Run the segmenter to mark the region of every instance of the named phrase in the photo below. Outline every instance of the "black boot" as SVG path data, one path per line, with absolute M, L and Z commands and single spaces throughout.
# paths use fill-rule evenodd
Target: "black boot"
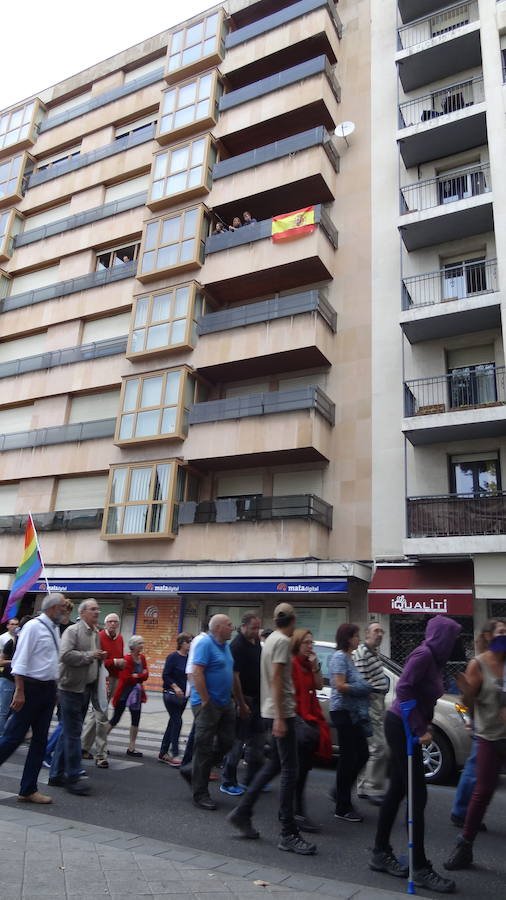
M 455 848 L 448 859 L 444 864 L 444 868 L 448 870 L 455 870 L 467 868 L 471 866 L 473 861 L 472 843 L 460 837 Z

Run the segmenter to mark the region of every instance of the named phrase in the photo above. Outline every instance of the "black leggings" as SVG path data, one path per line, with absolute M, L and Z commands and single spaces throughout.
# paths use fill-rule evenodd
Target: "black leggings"
M 335 710 L 330 713 L 332 721 L 337 731 L 339 747 L 339 759 L 336 772 L 336 814 L 344 815 L 352 810 L 351 791 L 360 772 L 367 762 L 369 756 L 368 743 L 360 724 L 352 722 L 350 714 L 347 710 Z
M 116 726 L 120 720 L 126 707 L 126 699 L 124 702 L 120 701 L 115 708 L 113 715 L 109 723 L 111 728 Z M 140 721 L 141 711 L 140 709 L 130 709 L 131 719 L 131 726 L 138 727 Z
M 380 809 L 374 849 L 387 852 L 391 851 L 390 834 L 402 800 L 407 794 L 408 767 L 407 762 L 407 748 L 404 727 L 401 718 L 388 711 L 385 717 L 385 734 L 390 750 L 390 782 L 384 801 Z M 416 744 L 413 748 L 413 864 L 415 869 L 424 868 L 427 864 L 424 846 L 424 811 L 427 800 L 427 792 L 421 744 Z

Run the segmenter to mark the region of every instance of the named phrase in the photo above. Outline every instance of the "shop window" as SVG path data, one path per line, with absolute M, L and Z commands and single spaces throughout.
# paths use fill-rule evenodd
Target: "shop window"
M 169 37 L 167 60 L 167 67 L 165 76 L 168 81 L 182 77 L 183 72 L 196 72 L 222 61 L 224 54 L 224 41 L 225 37 L 224 16 L 222 11 L 210 13 L 199 21 L 190 24 L 173 32 Z
M 174 138 L 212 127 L 216 123 L 218 116 L 218 104 L 221 91 L 221 83 L 216 72 L 209 72 L 187 82 L 177 85 L 162 94 L 161 114 L 157 138 L 162 143 L 174 140 Z
M 171 202 L 198 196 L 209 192 L 212 185 L 212 171 L 216 158 L 216 148 L 212 141 L 210 136 L 198 138 L 184 144 L 172 147 L 156 155 L 153 164 L 150 198 L 147 205 L 152 209 L 156 209 Z
M 481 496 L 489 494 L 496 494 L 502 490 L 501 483 L 500 462 L 497 454 L 492 454 L 488 457 L 479 458 L 476 454 L 467 459 L 463 457 L 453 457 L 450 461 L 450 474 L 451 492 L 461 495 L 476 496 Z
M 115 443 L 121 446 L 125 444 L 150 442 L 154 440 L 171 439 L 182 440 L 187 435 L 189 411 L 195 402 L 197 386 L 196 380 L 187 367 L 180 367 L 127 378 L 123 381 L 115 439 Z
M 33 100 L 24 105 L 0 115 L 0 154 L 3 155 L 12 148 L 17 147 L 21 148 L 30 146 L 34 144 L 37 136 L 37 127 L 41 120 L 44 108 L 38 100 Z
M 170 460 L 126 466 L 121 465 L 112 467 L 109 478 L 107 501 L 103 519 L 102 538 L 108 540 L 123 538 L 159 537 L 174 538 L 177 532 L 178 504 L 187 499 L 198 499 L 198 483 L 194 475 L 176 461 Z
M 203 206 L 174 213 L 148 223 L 145 228 L 140 254 L 140 264 L 137 276 L 141 282 L 157 279 L 166 271 L 183 271 L 202 266 L 204 258 L 204 243 L 208 228 Z
M 174 348 L 194 348 L 197 338 L 197 321 L 203 313 L 204 299 L 199 286 L 194 282 L 177 285 L 163 291 L 138 297 L 134 302 L 127 354 L 131 358 L 142 355 L 156 354 Z
M 123 265 L 130 263 L 137 259 L 140 244 L 138 242 L 133 244 L 125 245 L 105 250 L 97 253 L 96 262 L 96 271 Z
M 27 154 L 23 153 L 14 157 L 0 162 L 0 207 L 5 206 L 22 199 L 24 192 L 25 173 L 27 166 L 27 162 L 32 159 Z
M 10 210 L 0 214 L 0 261 L 6 261 L 12 256 L 14 238 L 21 230 L 23 226 L 23 217 L 15 210 Z

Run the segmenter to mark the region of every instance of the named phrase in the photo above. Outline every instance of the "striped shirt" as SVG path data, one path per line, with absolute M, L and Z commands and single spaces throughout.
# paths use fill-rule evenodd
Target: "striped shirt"
M 383 665 L 377 651 L 372 650 L 363 642 L 352 654 L 354 662 L 362 677 L 379 692 L 388 693 L 389 681 L 383 670 Z

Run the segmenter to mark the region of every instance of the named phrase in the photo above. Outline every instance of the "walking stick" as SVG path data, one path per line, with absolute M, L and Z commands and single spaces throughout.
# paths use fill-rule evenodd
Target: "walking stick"
M 407 750 L 408 774 L 408 865 L 409 866 L 407 893 L 412 895 L 416 894 L 413 879 L 413 745 L 418 742 L 418 738 L 412 733 L 409 721 L 409 714 L 416 706 L 416 700 L 402 701 L 400 705 L 406 738 Z

